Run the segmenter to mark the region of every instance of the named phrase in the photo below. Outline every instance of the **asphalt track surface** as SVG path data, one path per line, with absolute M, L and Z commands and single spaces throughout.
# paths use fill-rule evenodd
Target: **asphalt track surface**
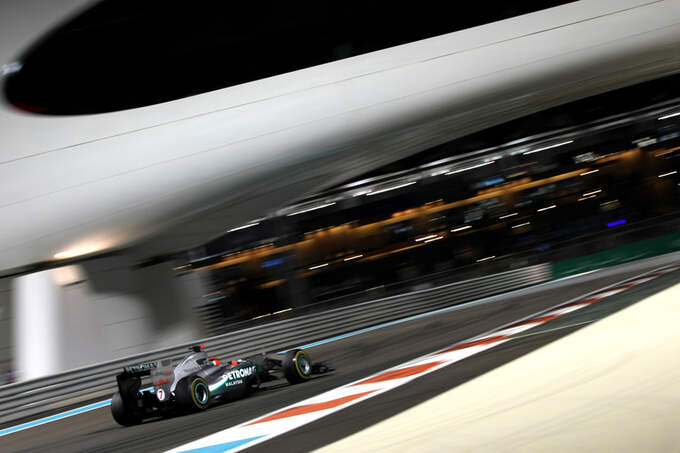
M 605 271 L 535 288 L 527 292 L 514 293 L 486 303 L 468 305 L 460 309 L 422 318 L 314 347 L 309 352 L 315 360 L 329 360 L 336 369 L 333 373 L 317 377 L 306 383 L 294 386 L 280 385 L 270 387 L 249 398 L 212 408 L 202 413 L 168 419 L 150 421 L 138 426 L 123 428 L 114 422 L 107 407 L 0 437 L 0 452 L 46 451 L 55 452 L 163 451 L 246 421 L 469 338 L 652 269 L 649 264 L 640 263 L 619 271 Z M 306 452 L 340 439 L 411 407 L 566 335 L 581 327 L 564 326 L 557 330 L 516 339 L 413 381 L 403 386 L 248 449 L 253 452 L 277 451 L 290 452 Z M 677 272 L 661 278 L 680 280 Z

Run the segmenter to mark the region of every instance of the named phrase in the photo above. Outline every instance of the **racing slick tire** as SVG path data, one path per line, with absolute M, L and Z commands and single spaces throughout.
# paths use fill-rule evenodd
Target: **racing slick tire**
M 260 387 L 260 381 L 259 376 L 255 375 L 250 377 L 246 380 L 246 394 L 248 395 L 257 391 Z
M 196 376 L 191 376 L 181 379 L 177 384 L 175 390 L 175 397 L 177 405 L 181 412 L 188 413 L 205 410 L 208 406 L 210 401 L 210 392 L 208 384 L 203 378 Z
M 304 350 L 298 349 L 287 351 L 282 361 L 282 371 L 287 381 L 291 384 L 295 384 L 304 382 L 310 379 L 312 374 L 312 362 L 310 357 Z
M 132 411 L 126 409 L 123 399 L 118 391 L 112 396 L 111 407 L 112 416 L 117 423 L 123 426 L 131 426 L 140 424 L 142 421 L 142 417 L 139 413 Z

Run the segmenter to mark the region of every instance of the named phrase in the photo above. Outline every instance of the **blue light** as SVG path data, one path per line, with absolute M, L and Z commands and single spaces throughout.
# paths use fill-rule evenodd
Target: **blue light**
M 492 179 L 485 181 L 484 185 L 489 186 L 504 182 L 506 178 L 500 177 L 497 178 Z
M 627 223 L 627 220 L 623 219 L 621 219 L 608 223 L 607 226 L 609 228 L 625 224 Z
M 488 187 L 501 183 L 505 181 L 505 178 L 501 177 L 495 177 L 497 178 L 492 178 L 481 182 L 476 184 L 475 187 L 478 188 Z
M 267 268 L 275 266 L 281 264 L 285 261 L 285 258 L 281 257 L 283 258 L 278 258 L 263 262 L 261 266 L 263 268 Z

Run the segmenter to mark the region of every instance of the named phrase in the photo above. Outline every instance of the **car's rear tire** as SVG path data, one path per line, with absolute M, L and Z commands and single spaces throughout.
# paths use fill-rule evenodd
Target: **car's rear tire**
M 282 362 L 282 368 L 284 376 L 290 384 L 295 384 L 304 382 L 310 379 L 312 374 L 312 361 L 306 351 L 299 349 L 295 349 L 287 352 Z
M 143 417 L 138 413 L 125 407 L 125 404 L 119 392 L 117 392 L 112 396 L 111 407 L 112 416 L 116 422 L 123 426 L 131 426 L 141 424 Z
M 210 392 L 208 384 L 203 378 L 196 376 L 182 378 L 177 384 L 175 388 L 175 397 L 178 408 L 183 412 L 187 413 L 201 411 L 206 409 L 210 402 Z
M 248 395 L 257 391 L 260 387 L 260 381 L 257 375 L 255 374 L 246 379 L 246 394 Z

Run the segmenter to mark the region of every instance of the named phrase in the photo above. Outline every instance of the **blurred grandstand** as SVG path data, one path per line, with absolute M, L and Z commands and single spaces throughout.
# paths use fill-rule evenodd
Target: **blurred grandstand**
M 222 237 L 188 253 L 180 272 L 197 271 L 208 277 L 210 292 L 198 309 L 210 334 L 222 333 L 238 322 L 289 316 L 292 310 L 327 308 L 541 262 L 564 260 L 677 231 L 679 198 L 677 158 L 680 152 L 680 99 L 678 75 L 567 104 L 458 139 L 332 188 L 226 232 Z

